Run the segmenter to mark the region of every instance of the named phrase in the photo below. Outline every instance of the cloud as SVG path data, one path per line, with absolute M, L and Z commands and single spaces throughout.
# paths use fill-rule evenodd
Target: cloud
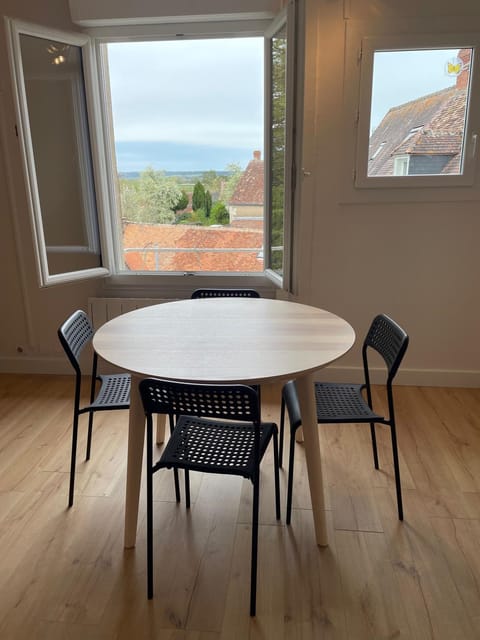
M 456 55 L 458 49 L 429 49 L 423 50 L 377 51 L 375 55 L 372 97 L 371 128 L 374 129 L 378 125 L 389 109 L 433 92 L 438 91 L 454 84 L 455 80 L 445 74 L 445 62 Z
M 108 45 L 108 52 L 115 139 L 122 141 L 161 141 L 231 147 L 258 148 L 263 142 L 263 38 L 221 39 L 115 43 Z

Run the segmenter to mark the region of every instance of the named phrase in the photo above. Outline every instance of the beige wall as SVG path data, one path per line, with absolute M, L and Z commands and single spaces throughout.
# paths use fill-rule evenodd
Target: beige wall
M 6 32 L 2 21 L 0 32 L 0 251 L 2 267 L 0 271 L 0 288 L 2 292 L 2 312 L 0 322 L 0 371 L 56 371 L 64 368 L 56 334 L 56 330 L 61 321 L 75 308 L 87 308 L 88 295 L 96 295 L 102 283 L 96 281 L 39 289 L 18 141 L 15 135 L 15 116 L 6 43 Z M 8 16 L 51 27 L 72 30 L 76 29 L 71 22 L 67 0 L 50 0 L 40 3 L 29 0 L 1 0 L 0 5 L 1 16 Z
M 412 15 L 413 4 L 417 13 L 427 15 L 425 33 L 436 29 L 458 33 L 462 25 L 465 32 L 480 27 L 480 5 L 472 2 L 454 3 L 455 19 L 431 20 L 438 6 L 442 16 L 448 15 L 448 3 L 426 2 L 402 3 L 391 0 L 352 0 L 345 5 L 349 19 L 345 21 L 342 3 L 325 0 L 307 0 L 307 56 L 303 166 L 313 173 L 304 180 L 304 205 L 301 213 L 298 252 L 298 295 L 300 300 L 329 309 L 349 319 L 360 337 L 364 335 L 372 316 L 378 312 L 390 313 L 410 334 L 411 342 L 405 365 L 408 374 L 402 379 L 423 384 L 480 384 L 480 302 L 478 282 L 480 271 L 480 209 L 478 199 L 470 202 L 383 202 L 373 195 L 370 203 L 355 203 L 345 189 L 353 183 L 351 158 L 348 153 L 358 89 L 345 79 L 343 73 L 346 30 L 356 27 L 351 16 L 368 19 L 358 26 L 367 36 L 377 32 L 408 32 L 411 26 L 396 19 L 387 23 L 384 17 Z M 347 367 L 360 361 L 358 347 L 338 364 Z M 470 18 L 461 22 L 462 13 Z
M 312 173 L 302 183 L 302 207 L 297 218 L 296 277 L 298 300 L 327 308 L 349 319 L 361 339 L 374 313 L 388 312 L 407 328 L 412 341 L 405 365 L 404 383 L 478 385 L 480 381 L 480 305 L 478 293 L 480 218 L 479 201 L 449 202 L 355 202 L 345 197 L 344 186 L 352 169 L 343 136 L 349 129 L 347 118 L 356 97 L 355 87 L 344 86 L 345 28 L 358 18 L 374 29 L 384 16 L 391 17 L 400 11 L 413 16 L 413 9 L 428 17 L 430 29 L 437 22 L 430 19 L 437 9 L 447 24 L 450 3 L 434 0 L 400 3 L 395 0 L 345 0 L 307 0 L 306 39 L 307 47 L 303 167 Z M 10 85 L 4 31 L 0 29 L 0 249 L 3 267 L 0 279 L 4 300 L 0 335 L 0 370 L 53 370 L 63 362 L 54 335 L 59 322 L 75 307 L 86 308 L 87 298 L 101 291 L 101 282 L 95 282 L 38 289 L 17 140 L 14 133 L 14 112 Z M 0 13 L 56 27 L 72 28 L 67 0 L 51 0 L 41 3 L 23 0 L 2 1 Z M 480 29 L 480 9 L 475 2 L 456 2 L 455 32 L 461 28 L 460 16 L 467 16 L 464 31 Z M 341 375 L 343 366 L 350 375 L 359 362 L 358 348 L 340 362 L 334 373 Z M 15 233 L 23 238 L 22 247 L 16 250 Z M 17 355 L 17 345 L 26 351 Z M 396 19 L 388 28 L 395 29 Z
M 256 218 L 263 219 L 263 205 L 242 205 L 238 206 L 232 205 L 228 207 L 230 215 L 231 222 L 244 218 Z
M 147 20 L 154 18 L 176 16 L 181 17 L 195 15 L 222 15 L 232 13 L 242 14 L 264 12 L 268 13 L 277 11 L 283 4 L 281 0 L 178 0 L 167 2 L 158 2 L 158 0 L 143 0 L 139 3 L 128 0 L 69 0 L 73 20 L 81 24 L 90 24 L 102 21 L 143 18 Z

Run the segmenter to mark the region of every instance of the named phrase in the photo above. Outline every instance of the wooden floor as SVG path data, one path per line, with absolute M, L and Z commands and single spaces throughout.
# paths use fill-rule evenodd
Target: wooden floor
M 480 639 L 480 389 L 459 389 L 396 387 L 396 394 L 405 522 L 397 521 L 389 436 L 385 427 L 378 427 L 381 471 L 374 471 L 367 426 L 321 426 L 330 547 L 316 547 L 302 445 L 297 444 L 292 525 L 284 525 L 286 476 L 282 471 L 282 523 L 275 522 L 271 455 L 263 462 L 257 615 L 253 620 L 248 616 L 251 486 L 241 479 L 215 476 L 192 477 L 192 509 L 188 512 L 174 501 L 171 472 L 159 472 L 155 477 L 155 598 L 146 600 L 145 495 L 143 486 L 137 548 L 123 550 L 123 517 L 127 422 L 127 412 L 97 413 L 92 460 L 85 463 L 80 455 L 74 508 L 66 510 L 73 378 L 66 377 L 1 375 L 0 384 L 0 640 L 136 640 L 299 639 L 378 640 L 382 639 L 451 640 Z M 278 420 L 278 388 L 264 390 L 264 418 Z

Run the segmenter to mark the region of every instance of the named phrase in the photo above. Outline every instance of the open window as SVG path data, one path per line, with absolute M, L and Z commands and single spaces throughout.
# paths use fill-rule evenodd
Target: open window
M 295 173 L 294 150 L 295 144 L 294 133 L 296 88 L 294 71 L 296 63 L 295 50 L 295 5 L 291 2 L 272 24 L 265 39 L 267 100 L 266 111 L 267 184 L 266 203 L 269 214 L 267 222 L 268 245 L 267 268 L 287 290 L 290 286 L 291 248 L 293 220 L 294 181 Z
M 99 217 L 90 130 L 86 83 L 87 70 L 92 61 L 89 39 L 83 36 L 55 32 L 10 20 L 11 59 L 16 91 L 18 122 L 17 128 L 22 144 L 25 177 L 30 208 L 39 279 L 42 286 L 73 280 L 107 275 L 108 271 L 103 265 L 98 221 Z
M 290 267 L 293 143 L 293 46 L 286 10 L 265 34 L 266 21 L 233 24 L 192 25 L 163 25 L 156 34 L 153 26 L 144 37 L 123 27 L 121 35 L 93 36 L 63 33 L 9 20 L 12 72 L 16 88 L 18 118 L 41 287 L 82 278 L 113 276 L 117 282 L 157 286 L 150 277 L 184 275 L 255 277 L 271 275 L 277 286 L 284 286 Z M 294 1 L 288 11 L 293 15 Z
M 472 185 L 474 181 L 479 126 L 478 81 L 478 39 L 469 37 L 411 35 L 403 37 L 384 37 L 364 38 L 362 42 L 360 92 L 355 179 L 355 187 L 451 187 Z

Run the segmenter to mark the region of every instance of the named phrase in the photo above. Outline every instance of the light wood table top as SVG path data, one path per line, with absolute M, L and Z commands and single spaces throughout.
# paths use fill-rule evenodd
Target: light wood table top
M 98 330 L 94 338 L 94 349 L 107 361 L 137 375 L 159 377 L 179 381 L 219 383 L 230 382 L 258 383 L 296 377 L 329 364 L 345 354 L 353 344 L 355 337 L 352 327 L 344 320 L 324 310 L 291 302 L 266 299 L 216 299 L 186 300 L 147 307 L 124 314 L 110 321 Z
M 125 547 L 135 546 L 145 426 L 145 418 L 138 390 L 138 381 L 144 377 L 157 377 L 178 381 L 210 383 L 237 383 L 254 384 L 296 379 L 302 420 L 306 458 L 317 543 L 322 546 L 327 544 L 322 475 L 314 394 L 314 372 L 343 356 L 354 345 L 355 331 L 345 320 L 325 310 L 292 302 L 266 299 L 217 298 L 178 301 L 142 308 L 117 317 L 103 325 L 94 336 L 93 346 L 101 358 L 133 374 L 129 426 L 125 528 Z

